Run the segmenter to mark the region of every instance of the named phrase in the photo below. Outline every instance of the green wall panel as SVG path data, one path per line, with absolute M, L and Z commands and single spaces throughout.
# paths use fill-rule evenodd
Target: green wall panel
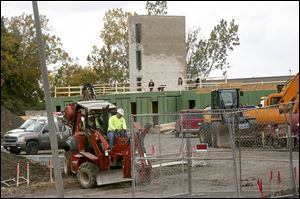
M 151 106 L 152 108 L 151 98 L 149 97 L 137 97 L 136 100 L 137 114 L 144 114 L 151 113 L 152 111 Z M 152 118 L 143 116 L 141 116 L 137 118 L 137 121 L 143 126 L 148 122 L 152 122 Z
M 198 93 L 194 91 L 165 91 L 163 92 L 152 92 L 130 93 L 110 94 L 97 96 L 97 100 L 98 99 L 106 100 L 116 104 L 118 107 L 122 107 L 125 112 L 125 117 L 128 123 L 129 123 L 131 111 L 131 102 L 136 102 L 136 110 L 137 114 L 143 114 L 152 113 L 152 102 L 157 100 L 158 104 L 158 113 L 175 113 L 183 109 L 187 109 L 189 106 L 189 100 L 195 100 L 195 106 L 200 109 L 204 108 L 210 104 L 210 93 Z M 244 96 L 241 97 L 241 103 L 245 105 L 258 105 L 260 97 L 265 96 L 271 93 L 278 92 L 275 90 L 260 90 L 256 91 L 244 91 Z M 60 97 L 52 98 L 53 106 L 53 110 L 56 110 L 56 106 L 60 106 L 60 109 L 63 110 L 67 104 L 81 100 L 81 96 L 74 96 L 72 97 Z M 147 122 L 152 122 L 150 117 L 145 118 L 139 120 L 143 126 Z M 160 117 L 159 122 L 161 123 L 165 123 L 172 120 L 172 119 L 165 117 Z

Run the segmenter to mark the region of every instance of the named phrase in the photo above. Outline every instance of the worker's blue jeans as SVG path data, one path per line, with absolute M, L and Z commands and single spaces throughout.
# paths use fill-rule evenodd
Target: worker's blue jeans
M 109 144 L 111 150 L 114 146 L 115 133 L 117 132 L 114 131 L 110 131 L 108 132 Z M 120 138 L 121 137 L 127 137 L 127 133 L 125 129 L 123 129 L 119 131 Z

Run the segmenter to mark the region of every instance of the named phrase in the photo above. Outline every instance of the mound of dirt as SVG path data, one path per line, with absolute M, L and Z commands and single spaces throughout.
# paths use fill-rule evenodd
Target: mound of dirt
M 8 131 L 19 127 L 23 124 L 24 120 L 20 117 L 16 115 L 7 109 L 5 107 L 1 106 L 1 143 L 2 143 L 4 136 L 4 134 Z
M 35 182 L 45 181 L 46 180 L 50 178 L 49 175 L 49 169 L 46 167 L 36 162 L 30 160 L 22 156 L 3 152 L 1 152 L 1 181 L 9 179 L 16 178 L 16 166 L 18 162 L 19 164 L 20 172 L 20 176 L 24 176 L 26 178 L 27 174 L 26 173 L 25 166 L 26 168 L 26 162 L 29 162 L 30 172 L 30 181 L 34 183 Z

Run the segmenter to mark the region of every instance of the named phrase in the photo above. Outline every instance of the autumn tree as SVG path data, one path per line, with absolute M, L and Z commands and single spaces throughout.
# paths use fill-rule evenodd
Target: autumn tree
M 128 13 L 130 12 L 125 12 L 121 9 L 113 9 L 106 12 L 104 18 L 104 27 L 101 32 L 100 37 L 104 44 L 100 49 L 94 45 L 92 51 L 88 58 L 88 62 L 90 66 L 92 66 L 97 74 L 97 83 L 103 83 L 124 82 L 129 79 L 129 54 L 128 31 L 128 18 L 134 14 Z
M 33 16 L 22 14 L 22 15 L 13 17 L 9 19 L 1 16 L 1 72 L 3 74 L 5 81 L 1 88 L 1 104 L 12 111 L 19 114 L 24 114 L 25 109 L 43 108 L 44 93 L 41 87 L 42 83 L 41 78 L 41 73 L 37 46 L 35 38 L 35 28 Z M 48 26 L 48 20 L 45 16 L 41 16 L 41 24 L 44 43 L 45 41 L 45 51 L 47 64 L 58 64 L 62 63 L 68 58 L 68 54 L 63 51 L 61 47 L 61 43 L 59 38 L 51 34 L 51 30 Z
M 237 34 L 238 30 L 238 25 L 236 25 L 234 19 L 230 22 L 229 26 L 223 18 L 218 25 L 214 27 L 210 34 L 209 39 L 205 39 L 199 38 L 200 34 L 200 29 L 196 29 L 195 31 L 189 32 L 186 45 L 187 65 L 187 74 L 188 78 L 194 78 L 200 76 L 204 78 L 209 76 L 210 72 L 214 70 L 223 70 L 231 66 L 227 60 L 228 55 L 228 51 L 233 51 L 234 47 L 239 45 L 239 38 Z
M 167 14 L 167 11 L 166 10 L 168 9 L 167 5 L 167 1 L 154 1 L 156 2 L 151 1 L 147 1 L 146 4 L 146 10 L 148 11 L 148 15 L 163 15 Z
M 84 82 L 89 82 L 93 84 L 95 84 L 97 80 L 97 76 L 96 72 L 93 68 L 89 66 L 85 67 L 81 66 L 75 62 L 71 63 L 70 63 L 65 62 L 55 73 L 51 74 L 53 75 L 53 82 L 54 86 L 82 86 Z

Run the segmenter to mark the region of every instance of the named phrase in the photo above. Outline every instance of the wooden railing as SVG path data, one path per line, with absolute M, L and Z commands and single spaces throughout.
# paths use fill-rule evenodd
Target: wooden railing
M 264 81 L 266 82 L 260 81 L 262 82 L 252 82 L 248 83 L 234 82 L 230 82 L 226 83 L 222 82 L 213 83 L 195 83 L 185 84 L 181 86 L 178 86 L 178 91 L 181 90 L 192 90 L 198 88 L 209 88 L 213 89 L 226 86 L 227 83 L 229 87 L 233 87 L 236 85 L 244 86 L 247 85 L 255 85 L 274 84 L 285 83 L 285 81 Z M 97 85 L 93 85 L 95 90 L 95 94 L 98 95 L 106 94 L 119 93 L 123 93 L 130 92 L 130 85 L 128 84 L 118 84 L 114 86 L 107 84 L 95 84 Z M 67 86 L 65 87 L 55 87 L 54 92 L 54 97 L 63 96 L 81 96 L 82 94 L 82 90 L 83 86 Z M 135 87 L 136 91 L 134 92 L 143 92 L 148 91 L 148 88 L 140 87 Z
M 98 95 L 104 94 L 119 93 L 130 92 L 130 86 L 128 85 L 123 84 L 122 86 L 121 84 L 119 85 L 114 86 L 107 84 L 95 84 L 97 85 L 92 85 L 94 86 L 95 94 Z M 83 86 L 67 86 L 65 87 L 55 87 L 54 92 L 54 97 L 63 96 L 81 96 L 82 94 L 82 90 Z M 144 91 L 146 90 L 142 87 L 137 87 L 140 91 Z

